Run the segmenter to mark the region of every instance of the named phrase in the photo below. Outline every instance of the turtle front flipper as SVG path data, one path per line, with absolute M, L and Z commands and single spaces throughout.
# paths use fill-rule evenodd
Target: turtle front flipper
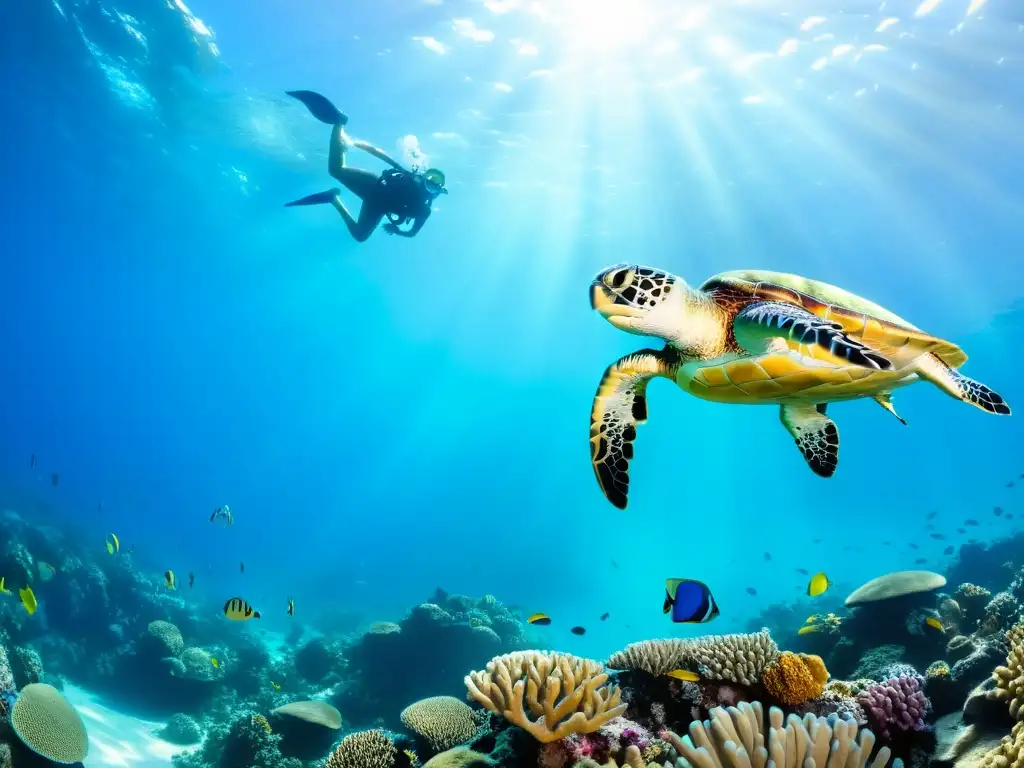
M 828 478 L 834 474 L 838 461 L 839 437 L 836 425 L 825 413 L 826 405 L 800 404 L 782 404 L 779 418 L 792 436 L 812 471 L 820 476 Z
M 773 338 L 781 338 L 796 343 L 806 345 L 814 344 L 827 350 L 833 355 L 846 360 L 855 365 L 878 370 L 888 370 L 892 368 L 892 362 L 860 342 L 847 335 L 840 324 L 826 320 L 798 306 L 781 302 L 758 302 L 747 306 L 736 315 L 733 322 L 734 332 L 738 343 L 750 352 L 755 354 L 763 350 L 763 341 Z
M 593 401 L 590 428 L 590 440 L 592 464 L 600 487 L 610 502 L 619 509 L 626 509 L 629 484 L 629 462 L 633 456 L 633 442 L 636 436 L 636 427 L 647 419 L 646 388 L 650 379 L 659 376 L 674 378 L 677 365 L 664 351 L 645 349 L 625 356 L 607 368 L 602 378 Z

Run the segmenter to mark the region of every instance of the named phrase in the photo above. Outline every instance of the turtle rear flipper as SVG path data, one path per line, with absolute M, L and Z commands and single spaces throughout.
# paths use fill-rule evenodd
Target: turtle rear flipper
M 782 404 L 780 412 L 780 419 L 793 438 L 811 470 L 820 476 L 827 478 L 833 476 L 838 463 L 839 437 L 836 425 L 825 413 L 826 405 L 800 404 Z
M 636 426 L 645 422 L 647 417 L 646 388 L 650 379 L 659 376 L 674 378 L 675 364 L 661 351 L 646 349 L 625 356 L 607 368 L 601 380 L 593 401 L 590 428 L 590 440 L 592 464 L 600 487 L 610 502 L 619 509 L 625 509 L 628 502 L 629 478 L 629 462 L 633 457 L 633 442 L 636 436 Z
M 981 383 L 967 377 L 944 363 L 934 353 L 920 357 L 916 364 L 917 373 L 924 379 L 932 383 L 951 396 L 993 414 L 1002 415 L 1011 415 L 1011 409 L 1003 398 L 993 390 Z
M 852 364 L 877 370 L 888 370 L 892 368 L 892 361 L 846 334 L 841 324 L 824 319 L 798 306 L 781 302 L 758 302 L 747 306 L 736 315 L 733 324 L 737 341 L 751 353 L 759 352 L 758 342 L 773 338 L 782 338 L 790 342 L 805 345 L 816 345 L 829 351 L 832 355 L 847 360 Z

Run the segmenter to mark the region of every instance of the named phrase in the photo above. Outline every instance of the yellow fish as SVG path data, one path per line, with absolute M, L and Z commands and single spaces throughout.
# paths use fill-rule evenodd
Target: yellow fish
M 932 628 L 940 632 L 945 632 L 944 628 L 940 620 L 932 616 L 928 616 L 924 622 L 927 626 Z
M 107 553 L 112 555 L 118 552 L 120 548 L 119 538 L 115 534 L 112 533 L 108 535 L 106 542 Z
M 270 681 L 270 684 L 275 691 L 280 691 L 281 687 L 279 684 L 273 681 Z
M 681 669 L 676 669 L 666 673 L 668 676 L 683 681 L 692 682 L 696 682 L 701 679 L 699 675 L 689 670 Z
M 27 586 L 19 591 L 19 596 L 29 615 L 33 615 L 37 609 L 37 600 L 30 586 Z
M 818 620 L 818 616 L 816 615 L 812 615 L 806 619 L 805 624 L 815 624 Z
M 824 572 L 818 572 L 811 577 L 807 588 L 807 595 L 811 597 L 816 597 L 826 592 L 832 583 Z
M 176 588 L 176 578 L 174 572 L 171 570 L 167 570 L 164 575 L 166 588 L 174 590 Z
M 236 597 L 229 599 L 225 604 L 223 614 L 231 620 L 240 621 L 246 621 L 253 618 L 257 619 L 261 618 L 261 614 L 253 609 L 245 600 Z
M 534 625 L 546 626 L 551 624 L 551 619 L 546 613 L 533 613 L 527 619 L 527 623 Z
M 11 594 L 11 591 L 5 587 L 5 577 L 0 577 L 0 593 L 5 594 Z
M 801 627 L 798 631 L 798 635 L 804 635 L 812 633 L 819 631 L 819 625 L 815 624 L 812 624 Z
M 219 669 L 220 665 L 220 663 L 218 659 L 213 657 L 212 656 L 210 660 L 212 665 L 215 669 Z

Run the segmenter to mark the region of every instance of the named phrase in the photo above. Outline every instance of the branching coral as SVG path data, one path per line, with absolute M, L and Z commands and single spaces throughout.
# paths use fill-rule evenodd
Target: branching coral
M 902 675 L 869 686 L 860 694 L 859 699 L 872 725 L 877 728 L 884 738 L 890 737 L 892 729 L 907 731 L 911 730 L 918 731 L 926 729 L 924 719 L 930 707 L 930 703 L 921 689 L 921 677 Z
M 405 708 L 400 715 L 402 723 L 424 739 L 435 752 L 443 752 L 470 740 L 476 734 L 478 727 L 473 710 L 461 700 L 448 696 L 438 696 L 421 700 Z
M 621 692 L 618 687 L 605 685 L 608 676 L 599 662 L 566 654 L 537 651 L 521 651 L 496 657 L 489 662 L 485 670 L 473 672 L 464 679 L 469 695 L 483 706 L 522 728 L 544 744 L 575 733 L 590 733 L 624 712 L 627 706 L 620 703 Z
M 342 740 L 325 762 L 324 768 L 393 768 L 397 755 L 397 750 L 393 741 L 386 733 L 380 730 L 369 730 L 350 734 Z
M 797 766 L 804 768 L 862 768 L 866 766 L 876 739 L 870 731 L 862 730 L 858 733 L 858 724 L 844 719 L 831 722 L 826 718 L 807 715 L 802 718 L 792 714 L 785 718 L 781 710 L 773 707 L 770 711 L 766 742 L 763 707 L 759 702 L 741 704 L 737 707 L 711 709 L 709 721 L 691 723 L 688 736 L 682 738 L 672 733 L 667 733 L 668 740 L 681 755 L 686 768 L 720 768 L 727 765 L 736 768 L 764 768 L 771 763 L 778 767 Z M 882 747 L 870 764 L 870 768 L 884 768 L 891 754 L 888 747 Z
M 639 670 L 658 676 L 680 668 L 695 670 L 703 679 L 722 680 L 749 685 L 759 683 L 766 666 L 778 658 L 779 650 L 766 628 L 757 633 L 711 636 L 689 639 L 652 640 L 632 644 L 609 659 L 608 666 L 614 669 Z
M 796 705 L 820 696 L 824 690 L 829 675 L 822 659 L 818 656 L 803 654 L 796 654 L 786 651 L 765 667 L 762 678 L 766 691 L 775 699 L 785 704 Z

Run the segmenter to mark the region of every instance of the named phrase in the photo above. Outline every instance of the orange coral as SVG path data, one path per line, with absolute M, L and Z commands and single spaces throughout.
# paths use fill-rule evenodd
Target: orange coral
M 818 655 L 796 654 L 786 651 L 766 667 L 762 676 L 762 681 L 768 693 L 783 704 L 797 705 L 822 694 L 829 675 L 823 661 Z

